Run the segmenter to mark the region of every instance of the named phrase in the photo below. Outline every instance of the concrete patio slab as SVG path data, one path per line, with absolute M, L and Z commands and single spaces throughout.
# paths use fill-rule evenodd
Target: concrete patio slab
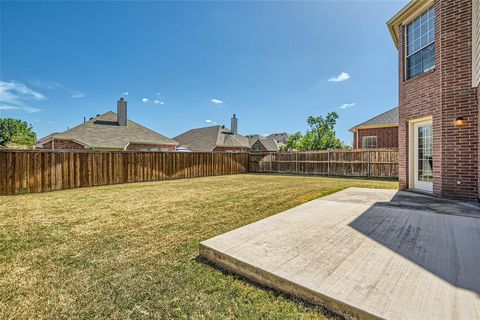
M 306 203 L 276 215 L 205 241 L 200 244 L 200 255 L 214 264 L 268 287 L 297 296 L 315 304 L 321 304 L 344 314 L 362 318 L 407 319 L 480 319 L 480 219 L 474 217 L 480 214 L 480 208 L 472 203 L 451 203 L 447 206 L 441 199 L 389 190 L 351 188 L 332 195 Z

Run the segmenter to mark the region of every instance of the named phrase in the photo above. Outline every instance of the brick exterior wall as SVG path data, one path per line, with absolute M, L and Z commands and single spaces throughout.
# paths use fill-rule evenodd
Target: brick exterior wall
M 447 1 L 435 0 L 436 28 L 435 40 L 436 60 L 436 70 L 405 82 L 405 58 L 404 27 L 401 28 L 399 38 L 399 113 L 400 117 L 399 136 L 399 173 L 400 189 L 409 188 L 409 121 L 425 117 L 432 117 L 433 135 L 433 193 L 440 196 L 473 199 L 478 198 L 478 174 L 479 114 L 477 89 L 472 87 L 472 57 L 471 46 L 472 0 L 451 0 Z M 459 127 L 454 125 L 454 119 L 459 116 L 465 117 L 466 125 Z
M 377 148 L 398 148 L 398 127 L 386 127 L 382 128 L 378 128 L 358 129 L 354 134 L 353 149 L 363 149 L 363 137 L 370 136 L 377 136 Z
M 67 140 L 55 140 L 54 143 L 54 148 L 57 149 L 71 150 L 86 149 L 84 146 L 73 141 Z M 52 143 L 51 141 L 44 144 L 43 145 L 43 149 L 52 149 Z
M 126 149 L 126 150 L 139 151 L 147 149 L 151 149 L 168 150 L 175 151 L 176 148 L 175 145 L 167 145 L 147 144 L 129 144 Z

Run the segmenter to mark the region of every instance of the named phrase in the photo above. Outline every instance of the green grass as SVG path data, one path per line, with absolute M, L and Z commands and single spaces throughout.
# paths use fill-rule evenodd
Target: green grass
M 276 318 L 281 319 L 326 318 L 322 310 L 227 274 L 197 260 L 199 242 L 295 206 L 302 203 L 351 186 L 361 187 L 396 188 L 397 182 L 384 181 L 296 176 L 283 176 L 246 174 L 239 175 L 120 185 L 70 190 L 39 194 L 0 197 L 0 319 L 53 319 L 96 318 L 175 319 L 179 318 L 214 319 L 236 318 L 243 319 Z

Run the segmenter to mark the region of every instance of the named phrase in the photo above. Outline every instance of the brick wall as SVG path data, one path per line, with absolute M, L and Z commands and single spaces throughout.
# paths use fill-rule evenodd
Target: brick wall
M 173 151 L 176 149 L 175 146 L 176 145 L 166 145 L 148 144 L 129 144 L 126 149 L 127 150 L 137 150 L 137 151 L 149 149 L 169 150 Z
M 442 87 L 442 134 L 443 138 L 442 145 L 442 157 L 444 164 L 442 175 L 442 190 L 445 195 L 472 198 L 476 198 L 478 194 L 477 190 L 478 184 L 477 178 L 478 168 L 478 100 L 476 88 L 472 88 L 472 48 L 471 44 L 472 34 L 472 0 L 451 0 L 442 2 L 441 22 L 444 27 L 442 33 L 442 46 L 441 57 L 443 64 L 441 75 Z M 465 125 L 460 127 L 454 126 L 454 121 L 457 116 L 462 116 L 465 120 Z
M 358 129 L 358 132 L 354 132 L 354 143 L 353 148 L 355 149 L 359 148 L 359 149 L 363 148 L 363 137 L 370 136 L 377 136 L 377 148 L 398 148 L 398 127 L 386 127 L 384 128 L 376 128 L 362 129 Z M 358 138 L 358 144 L 356 143 Z
M 437 18 L 435 26 L 436 32 L 435 37 L 436 65 L 435 70 L 413 79 L 405 80 L 406 76 L 405 61 L 405 25 L 400 29 L 399 40 L 399 157 L 399 181 L 400 189 L 408 189 L 410 184 L 409 167 L 409 121 L 426 117 L 432 117 L 433 137 L 433 193 L 441 195 L 441 146 L 442 142 L 441 123 L 441 91 L 440 78 L 441 62 L 438 58 L 438 52 L 440 52 L 440 44 L 441 26 Z M 435 4 L 435 10 L 438 14 L 440 7 L 438 0 Z
M 57 149 L 71 149 L 75 150 L 82 149 L 86 149 L 84 146 L 73 141 L 67 140 L 55 140 L 54 143 L 54 148 Z M 51 141 L 44 144 L 43 145 L 43 149 L 52 149 L 52 143 Z
M 409 121 L 428 116 L 432 117 L 433 133 L 433 192 L 438 195 L 473 199 L 478 197 L 478 160 L 479 126 L 478 119 L 479 115 L 477 90 L 472 87 L 472 61 L 471 46 L 472 0 L 453 0 L 445 1 L 435 0 L 436 20 L 436 66 L 435 70 L 416 78 L 405 81 L 404 34 L 403 27 L 400 32 L 399 57 L 400 81 L 399 96 L 400 104 L 399 153 L 399 174 L 400 188 L 405 189 L 409 187 L 408 160 L 409 155 L 408 144 Z M 466 123 L 463 127 L 454 126 L 454 119 L 459 116 L 465 117 Z

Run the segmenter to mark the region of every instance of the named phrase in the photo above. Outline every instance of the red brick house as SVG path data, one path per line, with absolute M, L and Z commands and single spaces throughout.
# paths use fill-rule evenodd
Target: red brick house
M 364 122 L 350 129 L 353 134 L 353 148 L 356 149 L 381 148 L 398 148 L 398 127 L 399 125 L 398 106 Z
M 153 151 L 174 151 L 178 144 L 177 142 L 127 119 L 127 103 L 123 98 L 117 101 L 117 113 L 110 111 L 95 117 L 73 128 L 63 132 L 51 134 L 41 139 L 37 143 L 36 148 L 41 149 L 84 149 L 107 150 L 130 150 Z
M 480 97 L 479 87 L 480 79 L 480 5 L 478 0 L 413 0 L 408 4 L 388 22 L 388 26 L 399 52 L 399 174 L 400 188 L 424 191 L 440 196 L 473 199 L 479 199 L 480 153 L 479 111 Z

